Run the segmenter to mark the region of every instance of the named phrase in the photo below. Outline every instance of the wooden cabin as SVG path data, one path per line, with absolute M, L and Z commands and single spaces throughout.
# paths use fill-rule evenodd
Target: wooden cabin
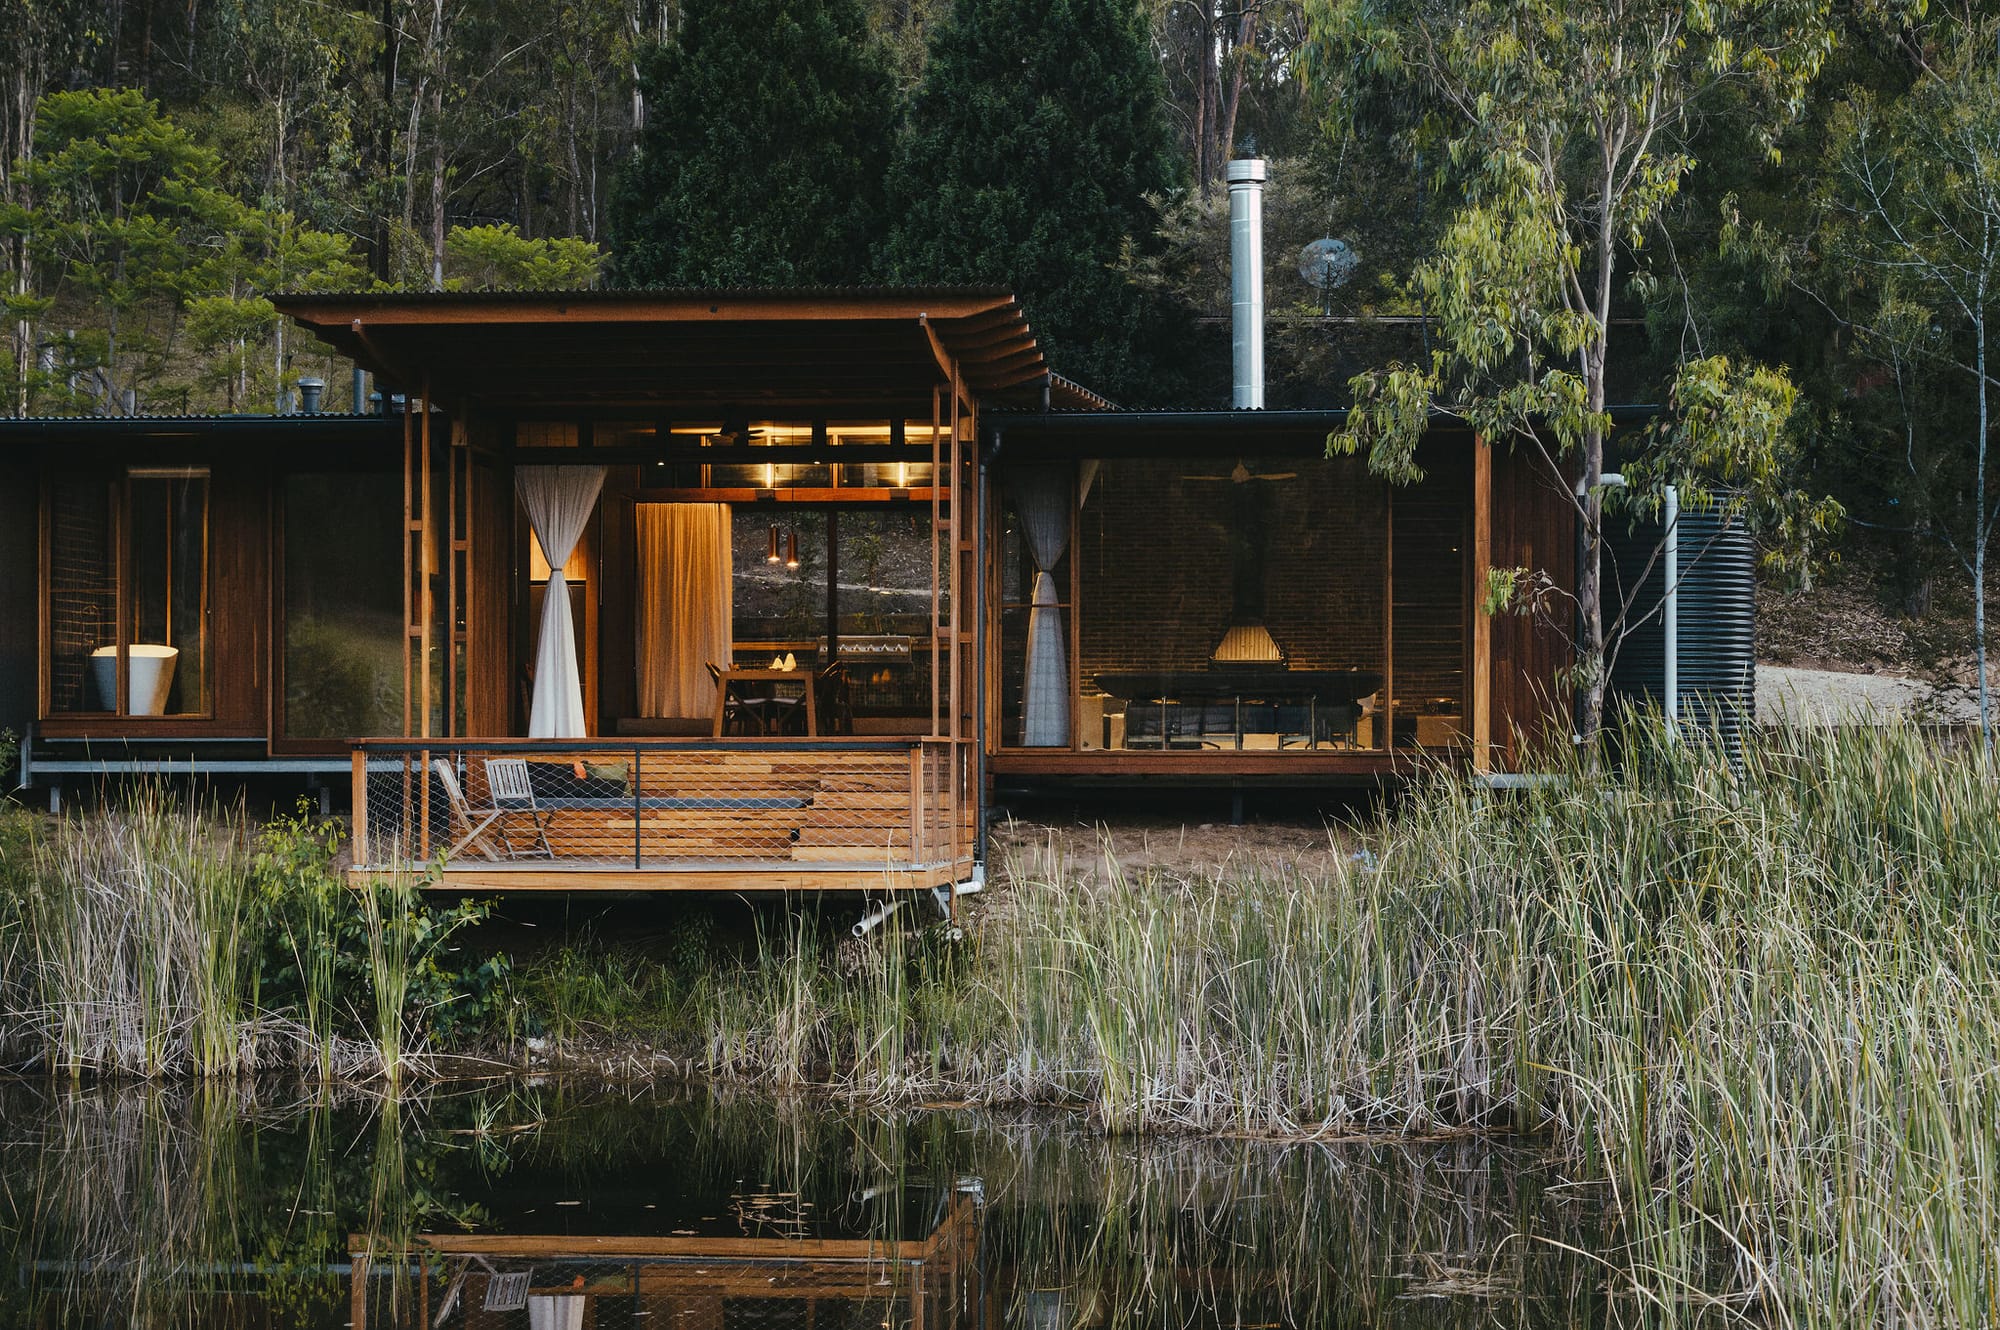
M 1423 481 L 1395 488 L 1324 449 L 1338 412 L 1126 412 L 1052 373 L 1017 300 L 998 288 L 282 296 L 282 311 L 375 377 L 381 415 L 1 422 L 0 533 L 10 566 L 36 575 L 0 584 L 10 631 L 0 652 L 0 725 L 26 731 L 23 782 L 53 789 L 135 769 L 307 779 L 352 800 L 356 872 L 434 872 L 437 886 L 470 889 L 950 890 L 979 876 L 981 814 L 995 785 L 1173 781 L 1229 787 L 1383 780 L 1430 756 L 1506 771 L 1552 717 L 1565 648 L 1558 633 L 1477 610 L 1488 567 L 1526 565 L 1569 579 L 1574 545 L 1567 498 L 1538 466 L 1444 426 L 1422 448 Z

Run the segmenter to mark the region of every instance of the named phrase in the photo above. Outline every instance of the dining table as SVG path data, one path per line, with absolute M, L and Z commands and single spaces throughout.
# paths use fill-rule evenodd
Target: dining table
M 1234 747 L 1244 747 L 1246 706 L 1296 706 L 1316 712 L 1323 708 L 1351 708 L 1383 686 L 1383 674 L 1367 669 L 1288 669 L 1281 665 L 1259 665 L 1187 670 L 1119 671 L 1098 673 L 1091 681 L 1098 690 L 1113 697 L 1161 708 L 1163 737 L 1174 712 L 1190 711 L 1199 716 L 1203 707 L 1218 705 L 1232 708 Z M 1312 746 L 1318 746 L 1318 721 L 1308 725 Z
M 740 705 L 760 700 L 794 706 L 800 703 L 776 698 L 778 686 L 786 684 L 797 685 L 802 691 L 807 737 L 819 737 L 816 703 L 815 673 L 810 668 L 789 670 L 762 667 L 722 669 L 716 672 L 717 688 L 712 737 L 723 738 L 728 703 L 732 690 L 736 690 Z M 759 720 L 766 734 L 772 733 L 769 721 Z M 750 696 L 753 691 L 762 697 Z

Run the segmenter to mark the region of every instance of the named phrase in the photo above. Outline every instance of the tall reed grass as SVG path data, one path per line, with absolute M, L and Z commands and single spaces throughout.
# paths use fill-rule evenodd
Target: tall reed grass
M 1781 732 L 1752 741 L 1738 771 L 1717 754 L 1638 728 L 1615 770 L 1568 769 L 1522 797 L 1497 798 L 1445 773 L 1424 781 L 1365 836 L 1369 852 L 1334 871 L 1122 876 L 1114 863 L 1097 881 L 1023 865 L 980 922 L 968 955 L 895 934 L 857 980 L 845 980 L 805 929 L 700 989 L 705 1063 L 713 1072 L 828 1084 L 866 1099 L 944 1098 L 1079 1105 L 1112 1131 L 1188 1131 L 1319 1137 L 1502 1130 L 1539 1134 L 1573 1177 L 1594 1183 L 1626 1223 L 1619 1278 L 1664 1321 L 1741 1315 L 1789 1326 L 1953 1326 L 2000 1323 L 2000 786 L 1975 752 L 1942 752 L 1916 728 Z
M 306 1072 L 320 1080 L 401 1076 L 423 1044 L 429 1010 L 449 998 L 455 978 L 435 958 L 454 930 L 483 916 L 483 907 L 428 908 L 407 880 L 351 891 L 333 868 L 339 829 L 298 815 L 253 828 L 242 815 L 200 807 L 156 785 L 141 785 L 99 810 L 46 822 L 9 817 L 0 853 L 0 1066 L 40 1066 L 64 1076 L 239 1076 L 272 1069 Z

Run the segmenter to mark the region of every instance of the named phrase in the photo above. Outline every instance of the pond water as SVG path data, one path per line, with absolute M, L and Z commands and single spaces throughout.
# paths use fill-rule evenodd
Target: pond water
M 1136 1327 L 1452 1327 L 1600 1325 L 1609 1318 L 1603 1266 L 1568 1249 L 1602 1250 L 1588 1201 L 1543 1172 L 1532 1149 L 1471 1140 L 1385 1145 L 1103 1138 L 1068 1116 L 1004 1116 L 947 1107 L 893 1113 L 699 1090 L 499 1082 L 397 1100 L 210 1087 L 56 1090 L 36 1082 L 0 1082 L 0 1327 L 519 1327 L 523 1330 L 785 1330 Z

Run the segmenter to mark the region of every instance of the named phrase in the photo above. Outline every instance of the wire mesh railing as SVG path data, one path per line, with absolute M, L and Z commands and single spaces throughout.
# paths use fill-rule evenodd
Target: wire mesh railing
M 715 868 L 918 870 L 942 867 L 969 856 L 971 837 L 971 752 L 962 741 L 901 738 L 884 740 L 759 741 L 369 740 L 355 744 L 354 867 L 366 871 L 420 871 L 433 866 L 618 868 L 637 871 Z

